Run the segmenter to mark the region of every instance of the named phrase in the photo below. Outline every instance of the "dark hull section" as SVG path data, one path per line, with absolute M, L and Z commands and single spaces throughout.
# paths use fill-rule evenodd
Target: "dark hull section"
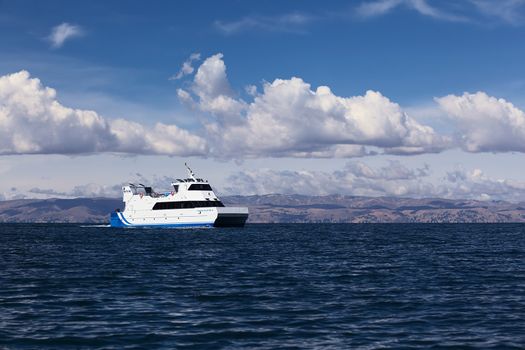
M 213 225 L 215 227 L 243 227 L 249 215 L 245 214 L 219 214 Z

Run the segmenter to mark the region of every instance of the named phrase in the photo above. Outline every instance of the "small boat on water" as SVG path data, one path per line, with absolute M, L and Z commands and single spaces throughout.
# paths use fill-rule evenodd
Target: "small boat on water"
M 152 187 L 141 184 L 130 184 L 122 187 L 123 195 L 123 200 L 125 207 L 123 211 L 117 210 L 110 215 L 110 227 L 166 227 L 170 228 L 189 227 L 243 227 L 249 215 L 248 208 L 244 207 L 227 207 L 220 201 L 207 181 L 201 178 L 197 178 L 191 169 L 185 164 L 189 174 L 187 179 L 179 179 L 171 183 L 171 190 L 164 192 L 155 192 Z

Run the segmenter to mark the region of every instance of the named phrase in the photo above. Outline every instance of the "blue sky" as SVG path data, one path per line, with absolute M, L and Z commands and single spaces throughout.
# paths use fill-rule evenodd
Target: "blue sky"
M 0 111 L 0 174 L 5 180 L 0 186 L 0 198 L 118 195 L 119 184 L 139 179 L 161 185 L 181 175 L 185 159 L 214 183 L 223 194 L 289 192 L 318 194 L 339 193 L 349 194 L 520 200 L 525 192 L 523 153 L 525 149 L 525 48 L 525 0 L 468 0 L 448 1 L 416 0 L 368 0 L 322 3 L 314 1 L 148 1 L 85 1 L 0 1 Z M 56 94 L 45 95 L 46 86 L 56 90 Z M 179 74 L 186 61 L 187 74 Z

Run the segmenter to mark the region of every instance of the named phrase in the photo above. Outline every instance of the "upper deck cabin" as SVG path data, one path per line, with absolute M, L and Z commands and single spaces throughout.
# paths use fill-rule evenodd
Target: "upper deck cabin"
M 147 196 L 155 198 L 164 196 L 178 194 L 176 193 L 187 191 L 198 191 L 213 192 L 213 190 L 209 183 L 205 180 L 201 179 L 192 180 L 194 179 L 177 179 L 177 182 L 171 182 L 172 190 L 168 192 L 164 191 L 160 192 L 156 192 L 151 186 L 147 186 L 142 184 L 136 185 L 131 183 L 127 186 L 122 187 L 125 194 L 127 192 L 133 195 L 138 195 Z
M 134 198 L 154 198 L 158 201 L 168 200 L 168 197 L 177 200 L 192 200 L 219 201 L 208 181 L 202 178 L 197 178 L 190 168 L 186 165 L 190 177 L 182 179 L 177 179 L 171 183 L 172 188 L 168 191 L 156 192 L 153 187 L 142 184 L 137 185 L 132 183 L 122 188 L 123 192 L 123 198 L 125 202 Z

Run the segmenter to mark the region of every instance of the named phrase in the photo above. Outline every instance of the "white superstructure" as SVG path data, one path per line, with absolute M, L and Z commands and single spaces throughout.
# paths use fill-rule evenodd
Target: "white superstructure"
M 171 183 L 171 191 L 156 192 L 150 186 L 130 184 L 122 187 L 125 208 L 123 211 L 117 210 L 111 214 L 110 223 L 112 227 L 169 227 L 234 226 L 244 226 L 248 216 L 248 207 L 225 207 L 215 194 L 207 181 L 197 177 L 186 164 L 190 178 L 176 180 Z

